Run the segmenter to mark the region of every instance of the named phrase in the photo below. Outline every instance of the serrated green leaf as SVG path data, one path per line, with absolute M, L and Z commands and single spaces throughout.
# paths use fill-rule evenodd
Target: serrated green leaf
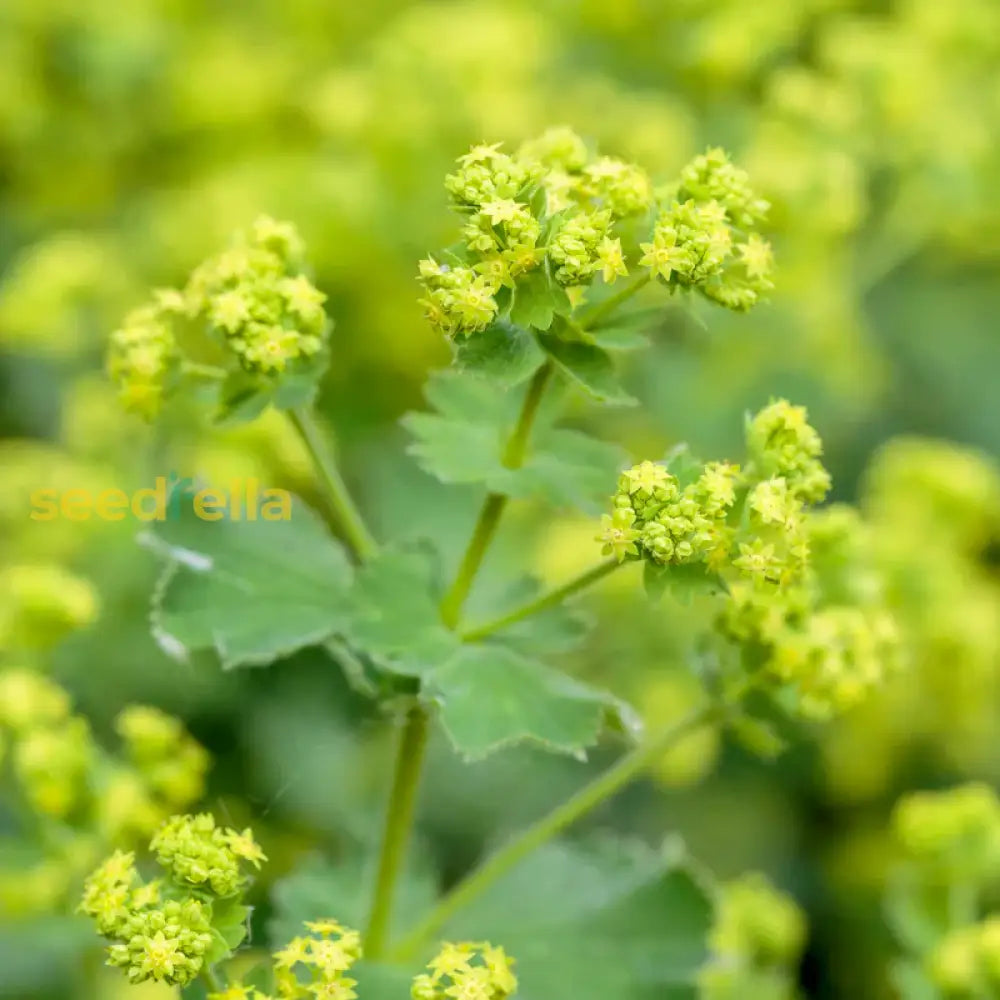
M 466 646 L 427 676 L 425 692 L 439 703 L 441 721 L 455 748 L 469 759 L 479 759 L 500 748 L 528 742 L 552 751 L 578 755 L 597 742 L 608 718 L 622 728 L 635 729 L 634 719 L 627 707 L 606 692 L 588 686 L 538 662 L 503 647 L 483 644 Z
M 451 371 L 433 375 L 427 386 L 428 399 L 436 406 L 438 413 L 410 413 L 402 421 L 416 439 L 409 449 L 424 470 L 446 483 L 484 484 L 489 490 L 518 498 L 540 497 L 557 504 L 596 512 L 603 509 L 609 490 L 625 457 L 619 448 L 575 431 L 550 427 L 544 415 L 538 420 L 524 465 L 515 471 L 506 467 L 502 460 L 504 445 L 516 421 L 519 397 L 498 386 Z
M 510 318 L 513 323 L 538 330 L 547 330 L 551 325 L 556 314 L 566 312 L 570 304 L 566 291 L 553 280 L 547 267 L 541 266 L 520 277 L 517 282 L 510 311 Z
M 704 596 L 711 596 L 726 592 L 726 584 L 719 574 L 708 570 L 704 563 L 698 562 L 660 565 L 648 559 L 643 566 L 643 582 L 646 593 L 652 600 L 659 600 L 666 591 L 682 604 L 690 604 L 695 597 Z
M 460 369 L 471 374 L 490 379 L 503 386 L 514 387 L 527 379 L 544 363 L 545 357 L 534 337 L 523 327 L 501 320 L 481 332 L 472 335 L 458 342 L 455 351 L 456 362 Z
M 142 539 L 168 563 L 154 598 L 151 620 L 159 645 L 176 658 L 185 659 L 192 650 L 215 649 L 226 668 L 247 665 L 263 665 L 303 647 L 325 641 L 343 625 L 347 609 L 346 595 L 353 573 L 342 546 L 329 533 L 319 516 L 297 498 L 292 498 L 291 515 L 287 520 L 205 520 L 196 516 L 189 493 L 178 503 L 171 503 L 166 520 L 156 523 Z
M 458 648 L 459 640 L 441 624 L 438 596 L 432 584 L 433 570 L 427 555 L 417 551 L 401 551 L 388 549 L 380 552 L 358 571 L 349 596 L 349 610 L 343 622 L 343 634 L 349 643 L 375 659 L 380 666 L 397 673 L 418 677 L 448 658 Z
M 611 405 L 637 405 L 637 400 L 626 392 L 619 384 L 613 361 L 608 353 L 598 345 L 578 340 L 567 340 L 553 334 L 539 334 L 539 344 L 555 362 L 559 369 L 596 400 Z
M 445 931 L 450 939 L 492 940 L 516 957 L 521 997 L 527 1000 L 645 1000 L 687 996 L 706 957 L 705 943 L 714 909 L 708 893 L 673 850 L 654 851 L 641 845 L 601 841 L 585 845 L 549 844 L 533 854 L 454 919 Z

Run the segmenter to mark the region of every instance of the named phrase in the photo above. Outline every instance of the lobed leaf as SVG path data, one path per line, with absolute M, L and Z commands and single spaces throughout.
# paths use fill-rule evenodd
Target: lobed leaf
M 514 387 L 528 379 L 544 362 L 545 356 L 534 337 L 523 327 L 504 321 L 498 321 L 484 331 L 459 341 L 455 350 L 456 363 L 462 371 L 491 380 L 506 387 Z
M 142 540 L 168 562 L 155 595 L 151 617 L 154 634 L 163 649 L 176 658 L 185 660 L 191 651 L 210 649 L 217 651 L 224 668 L 266 664 L 305 646 L 323 642 L 344 626 L 348 607 L 346 597 L 353 573 L 344 549 L 330 534 L 318 515 L 296 497 L 292 499 L 291 516 L 286 520 L 204 520 L 196 515 L 189 494 L 168 506 L 167 517 L 144 535 Z
M 629 731 L 638 727 L 628 708 L 608 693 L 594 688 L 500 645 L 467 645 L 426 677 L 426 693 L 439 703 L 441 723 L 456 749 L 467 758 L 479 759 L 499 749 L 522 743 L 533 743 L 551 751 L 579 755 L 597 742 L 607 721 Z
M 409 449 L 424 470 L 445 483 L 481 484 L 492 491 L 518 498 L 539 497 L 559 506 L 576 507 L 595 512 L 602 508 L 608 491 L 625 459 L 621 449 L 572 430 L 551 428 L 542 416 L 535 430 L 524 465 L 518 469 L 508 469 L 502 462 L 503 446 L 516 420 L 518 399 L 501 388 L 451 371 L 432 375 L 427 388 L 428 399 L 437 408 L 437 413 L 409 413 L 403 423 L 416 439 Z

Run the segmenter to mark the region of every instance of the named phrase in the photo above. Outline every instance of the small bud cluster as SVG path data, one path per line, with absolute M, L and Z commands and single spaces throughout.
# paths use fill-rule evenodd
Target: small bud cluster
M 797 710 L 807 718 L 822 719 L 848 711 L 863 701 L 898 668 L 900 653 L 899 631 L 886 603 L 880 576 L 875 569 L 864 523 L 853 510 L 843 507 L 832 507 L 803 517 L 801 542 L 805 560 L 802 573 L 785 587 L 764 587 L 735 583 L 718 622 L 723 634 L 754 655 L 758 671 L 772 683 L 795 692 Z
M 992 997 L 1000 994 L 1000 917 L 993 916 L 975 924 L 954 929 L 939 941 L 924 962 L 929 980 L 948 997 L 958 1000 L 974 1000 L 981 997 Z
M 16 563 L 0 568 L 0 650 L 21 649 L 35 649 L 52 645 L 70 631 L 90 625 L 97 617 L 99 609 L 98 597 L 91 583 L 56 564 L 44 563 Z
M 816 457 L 821 451 L 820 439 L 805 421 L 805 410 L 780 401 L 767 407 L 748 422 L 747 447 L 752 461 L 744 468 L 720 461 L 705 465 L 698 476 L 683 486 L 667 464 L 646 461 L 623 473 L 612 501 L 612 514 L 604 516 L 601 536 L 605 553 L 619 558 L 642 557 L 663 565 L 703 561 L 716 572 L 729 566 L 756 583 L 787 583 L 801 576 L 807 553 L 804 524 L 807 504 L 823 498 L 815 483 L 821 477 L 828 486 L 829 479 Z M 760 440 L 757 430 L 771 412 L 787 412 L 801 416 L 804 442 L 798 452 L 782 438 Z M 809 464 L 812 479 L 804 480 L 797 468 Z
M 248 830 L 243 833 L 216 827 L 211 815 L 173 817 L 156 833 L 150 846 L 165 874 L 159 879 L 143 882 L 135 867 L 133 854 L 117 851 L 87 878 L 79 909 L 92 918 L 99 933 L 110 941 L 107 964 L 122 968 L 131 984 L 149 980 L 184 986 L 197 977 L 205 966 L 210 947 L 219 935 L 213 924 L 213 908 L 217 899 L 235 897 L 247 884 L 239 864 L 248 861 L 257 866 L 265 858 Z
M 180 720 L 150 706 L 135 705 L 126 707 L 117 717 L 115 727 L 129 761 L 143 784 L 173 812 L 197 800 L 202 794 L 208 762 L 207 753 L 186 731 Z
M 518 983 L 513 971 L 514 960 L 506 955 L 502 947 L 495 947 L 487 942 L 444 943 L 439 952 L 428 965 L 428 972 L 418 975 L 414 980 L 411 993 L 413 1000 L 457 1000 L 462 997 L 479 1000 L 504 1000 L 516 992 Z
M 165 398 L 177 383 L 180 371 L 180 352 L 174 335 L 173 320 L 184 313 L 184 302 L 175 292 L 154 295 L 153 301 L 133 310 L 126 315 L 121 327 L 111 334 L 107 354 L 107 372 L 118 388 L 120 402 L 124 409 L 148 419 L 155 417 Z
M 257 219 L 248 234 L 238 234 L 229 248 L 196 268 L 183 290 L 158 290 L 152 302 L 130 313 L 121 329 L 112 334 L 108 362 L 109 373 L 118 385 L 124 407 L 151 420 L 178 385 L 188 367 L 209 358 L 220 371 L 239 370 L 271 380 L 288 371 L 298 371 L 322 354 L 330 328 L 323 306 L 325 297 L 302 271 L 304 247 L 293 225 L 265 217 Z M 206 336 L 196 363 L 179 349 L 183 326 L 184 344 L 196 341 L 198 329 Z
M 190 315 L 206 320 L 208 330 L 236 355 L 244 370 L 268 374 L 281 373 L 298 360 L 313 358 L 323 347 L 328 325 L 323 306 L 325 297 L 299 269 L 305 248 L 293 225 L 262 216 L 254 224 L 248 237 L 239 237 L 229 249 L 199 266 L 193 273 L 184 294 Z
M 801 409 L 779 399 L 746 421 L 747 464 L 742 468 L 726 463 L 709 463 L 693 473 L 683 468 L 673 471 L 676 461 L 641 463 L 623 473 L 598 537 L 605 553 L 621 561 L 641 559 L 666 569 L 697 562 L 719 577 L 719 589 L 727 592 L 718 621 L 720 634 L 743 651 L 758 676 L 774 689 L 793 691 L 796 710 L 808 718 L 822 718 L 851 709 L 879 685 L 898 662 L 899 640 L 894 618 L 888 613 L 880 574 L 876 571 L 866 528 L 855 513 L 839 506 L 819 513 L 810 507 L 825 497 L 831 481 L 820 459 L 823 444 Z
M 296 1000 L 308 998 L 322 998 L 326 1000 L 353 1000 L 357 995 L 354 989 L 357 982 L 346 974 L 362 956 L 361 936 L 357 931 L 346 927 L 332 919 L 305 922 L 308 935 L 295 937 L 282 949 L 273 955 L 276 996 L 282 1000 Z M 254 993 L 254 1000 L 273 1000 L 258 991 Z M 225 994 L 217 994 L 209 1000 L 225 1000 Z
M 899 942 L 910 952 L 914 971 L 922 970 L 929 993 L 964 1000 L 997 995 L 1000 990 L 1000 918 L 991 912 L 1000 880 L 1000 801 L 994 788 L 975 782 L 940 791 L 909 793 L 897 802 L 891 822 L 898 853 L 898 862 L 887 883 L 889 911 L 896 916 L 895 927 L 919 926 L 922 932 L 918 937 L 902 931 Z
M 813 427 L 809 424 L 805 408 L 791 405 L 779 399 L 757 413 L 748 423 L 746 434 L 748 454 L 762 475 L 783 480 L 784 486 L 792 497 L 811 503 L 817 503 L 823 500 L 830 488 L 830 478 L 820 459 L 822 452 L 822 441 Z
M 79 910 L 93 919 L 99 933 L 111 941 L 108 950 L 108 964 L 123 969 L 130 983 L 153 980 L 170 984 L 186 985 L 198 976 L 204 965 L 206 953 L 212 943 L 211 904 L 195 898 L 164 898 L 164 886 L 159 881 L 143 882 L 134 866 L 134 854 L 117 851 L 86 879 Z
M 71 714 L 69 697 L 57 684 L 38 672 L 21 668 L 8 668 L 0 673 L 0 756 L 8 755 L 19 795 L 40 820 L 55 820 L 65 825 L 65 834 L 47 846 L 45 857 L 29 870 L 0 875 L 0 898 L 8 910 L 43 912 L 58 905 L 103 849 L 113 845 L 128 845 L 150 834 L 174 809 L 188 806 L 202 795 L 208 756 L 177 721 L 151 708 L 133 706 L 124 710 L 117 724 L 131 734 L 125 741 L 125 760 L 110 756 L 95 743 L 85 718 Z M 159 719 L 163 736 L 157 744 L 142 743 L 143 720 Z
M 795 996 L 796 968 L 805 942 L 806 926 L 802 912 L 791 897 L 775 889 L 762 875 L 750 874 L 723 886 L 708 944 L 713 957 L 698 976 L 701 1000 L 733 1000 L 745 996 L 763 996 L 790 999 Z
M 736 488 L 740 480 L 738 467 L 724 463 L 707 464 L 700 477 L 683 488 L 664 464 L 645 461 L 623 472 L 619 480 L 618 491 L 612 499 L 612 514 L 602 517 L 602 534 L 597 539 L 603 542 L 603 552 L 620 560 L 641 555 L 661 564 L 703 561 L 713 564 L 727 551 L 731 534 L 726 525 L 727 517 L 736 501 Z
M 769 206 L 752 191 L 747 173 L 732 164 L 722 149 L 712 149 L 686 165 L 674 190 L 671 203 L 660 212 L 655 224 L 651 241 L 640 244 L 643 255 L 639 265 L 649 269 L 652 276 L 670 285 L 695 289 L 716 303 L 737 311 L 746 311 L 774 286 L 771 281 L 773 262 L 770 245 L 754 230 L 763 220 Z
M 750 191 L 745 174 L 732 165 L 719 150 L 693 160 L 672 190 L 680 200 L 664 211 L 652 232 L 652 242 L 638 245 L 636 231 L 650 232 L 648 216 L 656 201 L 652 182 L 640 166 L 608 156 L 593 157 L 581 137 L 564 126 L 524 143 L 514 155 L 504 152 L 499 144 L 477 146 L 458 160 L 458 168 L 444 181 L 454 208 L 466 218 L 461 245 L 420 262 L 419 279 L 426 293 L 421 302 L 432 325 L 451 339 L 482 331 L 516 301 L 522 278 L 543 268 L 544 280 L 568 290 L 570 302 L 579 303 L 598 275 L 606 286 L 629 273 L 628 259 L 636 259 L 675 286 L 696 288 L 723 305 L 745 310 L 770 286 L 770 247 L 755 233 L 748 231 L 760 220 L 767 206 Z
M 249 830 L 239 833 L 233 830 L 217 827 L 214 818 L 209 814 L 173 816 L 153 836 L 150 847 L 158 862 L 178 885 L 208 890 L 218 896 L 233 896 L 245 887 L 247 875 L 240 862 L 248 863 L 259 869 L 261 862 L 266 859 Z
M 917 792 L 906 796 L 897 803 L 893 817 L 893 831 L 904 856 L 919 867 L 924 881 L 943 883 L 959 882 L 968 885 L 980 885 L 1000 879 L 1000 802 L 995 791 L 985 784 L 971 783 L 941 792 Z

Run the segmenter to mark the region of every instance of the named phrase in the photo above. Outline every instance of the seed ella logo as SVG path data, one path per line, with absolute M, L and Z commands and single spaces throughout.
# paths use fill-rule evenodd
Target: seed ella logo
M 156 477 L 152 487 L 139 488 L 131 493 L 117 487 L 98 491 L 87 489 L 38 489 L 30 495 L 30 519 L 37 521 L 52 521 L 59 518 L 79 522 L 95 519 L 113 522 L 122 521 L 129 517 L 142 522 L 176 521 L 188 507 L 198 519 L 206 521 L 271 521 L 290 520 L 292 512 L 291 493 L 279 488 L 263 487 L 257 478 L 235 479 L 224 488 L 204 485 L 190 477 L 181 477 L 172 472 L 167 476 Z

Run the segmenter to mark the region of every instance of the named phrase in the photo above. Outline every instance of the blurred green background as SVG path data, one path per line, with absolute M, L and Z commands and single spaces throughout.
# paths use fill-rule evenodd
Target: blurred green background
M 312 847 L 333 856 L 371 838 L 383 801 L 391 734 L 319 656 L 304 655 L 268 671 L 223 675 L 213 664 L 175 665 L 149 637 L 145 610 L 157 567 L 134 540 L 134 524 L 29 523 L 27 492 L 50 484 L 134 487 L 170 470 L 219 482 L 247 474 L 312 495 L 306 460 L 278 416 L 238 431 L 207 432 L 185 415 L 153 430 L 122 416 L 101 373 L 104 338 L 150 286 L 178 284 L 198 261 L 262 211 L 297 223 L 337 326 L 322 401 L 350 480 L 378 532 L 445 538 L 452 559 L 463 540 L 442 530 L 456 520 L 472 525 L 476 491 L 442 490 L 406 459 L 397 417 L 421 403 L 421 382 L 449 353 L 421 317 L 414 277 L 416 259 L 453 236 L 441 181 L 453 160 L 475 141 L 519 141 L 561 123 L 666 179 L 705 145 L 725 145 L 771 203 L 778 286 L 770 303 L 746 316 L 677 310 L 665 318 L 654 348 L 626 377 L 643 407 L 595 419 L 583 406 L 571 416 L 641 458 L 687 439 L 704 456 L 738 452 L 743 412 L 779 394 L 806 404 L 825 441 L 838 499 L 864 498 L 871 455 L 890 437 L 915 433 L 978 449 L 984 468 L 1000 447 L 1000 10 L 995 0 L 768 0 L 460 0 L 436 3 L 322 0 L 4 0 L 0 6 L 0 565 L 61 565 L 92 581 L 102 605 L 97 621 L 37 658 L 64 684 L 102 739 L 121 705 L 140 699 L 181 715 L 214 756 L 208 807 L 255 824 L 281 875 Z M 679 828 L 705 863 L 724 876 L 760 867 L 798 898 L 812 922 L 802 985 L 814 997 L 886 995 L 879 896 L 888 808 L 901 789 L 1000 773 L 996 742 L 1000 575 L 995 551 L 978 560 L 974 576 L 956 563 L 954 586 L 939 598 L 955 612 L 946 643 L 905 686 L 923 692 L 923 714 L 895 694 L 848 722 L 811 735 L 771 766 L 706 736 L 588 822 L 654 840 Z M 419 845 L 448 878 L 615 753 L 613 746 L 586 765 L 521 751 L 465 767 L 440 743 L 424 788 Z M 614 610 L 572 665 L 634 701 L 650 719 L 679 714 L 695 695 L 682 656 L 698 615 L 645 603 L 617 580 L 593 598 Z M 475 598 L 481 610 L 518 564 L 556 581 L 593 560 L 588 520 L 515 506 Z M 75 961 L 45 958 L 0 987 L 12 996 L 90 996 Z M 936 701 L 931 679 L 972 663 L 978 672 L 960 697 Z M 7 956 L 50 933 L 41 917 L 7 925 Z M 900 574 L 924 572 L 926 564 L 900 556 Z M 886 532 L 902 521 L 892 508 L 881 513 Z

